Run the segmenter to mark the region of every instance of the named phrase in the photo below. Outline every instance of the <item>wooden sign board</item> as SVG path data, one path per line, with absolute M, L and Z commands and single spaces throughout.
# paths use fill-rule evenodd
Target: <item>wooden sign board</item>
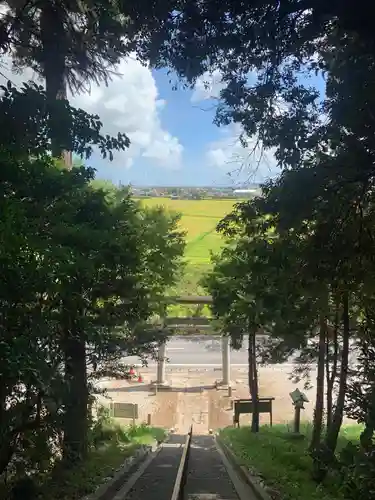
M 111 405 L 112 413 L 114 418 L 132 419 L 134 424 L 136 419 L 138 419 L 138 406 L 139 405 L 130 403 L 113 402 Z
M 235 409 L 236 413 L 241 414 L 249 414 L 253 413 L 253 402 L 251 401 L 243 401 L 239 402 L 235 401 Z M 259 401 L 258 404 L 258 409 L 259 413 L 271 413 L 272 409 L 272 401 Z
M 239 425 L 240 414 L 253 414 L 253 402 L 251 399 L 245 400 L 234 400 L 234 424 Z M 259 414 L 264 413 L 268 413 L 270 417 L 270 424 L 272 427 L 272 401 L 276 398 L 258 398 L 258 408 Z

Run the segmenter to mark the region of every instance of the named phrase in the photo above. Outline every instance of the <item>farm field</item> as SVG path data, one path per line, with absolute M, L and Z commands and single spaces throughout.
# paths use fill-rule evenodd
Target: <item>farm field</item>
M 210 266 L 210 256 L 211 252 L 215 253 L 219 251 L 223 243 L 222 237 L 216 231 L 217 224 L 226 214 L 230 213 L 235 203 L 241 200 L 235 199 L 216 200 L 218 199 L 195 200 L 175 199 L 155 197 L 155 198 L 142 198 L 140 202 L 146 206 L 163 206 L 170 210 L 181 214 L 181 227 L 186 233 L 186 249 L 185 253 L 186 261 L 186 267 L 184 276 L 178 290 L 178 294 L 195 295 L 204 295 L 204 291 L 199 285 L 199 281 L 203 274 Z

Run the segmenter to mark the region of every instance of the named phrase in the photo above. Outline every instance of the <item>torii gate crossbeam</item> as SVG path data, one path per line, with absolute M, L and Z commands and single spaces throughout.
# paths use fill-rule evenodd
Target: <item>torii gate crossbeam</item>
M 175 317 L 171 318 L 165 317 L 163 320 L 163 326 L 168 329 L 182 328 L 187 329 L 193 328 L 193 330 L 199 328 L 210 328 L 212 320 L 206 317 L 183 317 L 179 318 Z M 230 343 L 228 335 L 222 335 L 222 386 L 230 386 Z M 166 304 L 201 304 L 208 305 L 212 304 L 212 296 L 186 296 L 184 297 L 166 297 Z M 165 376 L 166 364 L 166 343 L 164 343 L 159 347 L 156 386 L 166 386 L 167 384 Z

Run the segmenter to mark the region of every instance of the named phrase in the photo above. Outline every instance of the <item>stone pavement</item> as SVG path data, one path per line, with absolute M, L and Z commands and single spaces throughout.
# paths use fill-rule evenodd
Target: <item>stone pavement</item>
M 232 424 L 233 412 L 230 407 L 230 401 L 226 390 L 215 390 L 215 381 L 221 379 L 221 371 L 216 369 L 188 368 L 170 368 L 166 375 L 171 387 L 167 390 L 161 390 L 156 393 L 149 383 L 155 378 L 154 370 L 148 369 L 143 370 L 144 383 L 131 383 L 121 380 L 102 381 L 100 385 L 107 388 L 109 399 L 101 398 L 101 402 L 108 405 L 110 401 L 136 403 L 139 409 L 139 422 L 146 422 L 150 413 L 152 425 L 168 428 L 175 428 L 177 432 L 186 433 L 192 421 L 198 434 L 207 434 L 210 429 L 215 430 Z M 289 395 L 297 386 L 303 391 L 303 383 L 293 384 L 289 377 L 290 368 L 284 368 L 279 365 L 259 368 L 259 391 L 261 397 L 274 397 L 273 408 L 273 423 L 284 423 L 291 422 L 294 417 L 294 410 Z M 231 376 L 232 382 L 232 399 L 248 398 L 249 394 L 246 368 L 232 368 Z M 313 416 L 313 410 L 315 398 L 315 389 L 304 390 L 310 402 L 305 405 L 305 409 L 302 414 L 302 420 L 311 420 Z M 269 415 L 260 415 L 262 425 L 269 423 Z M 241 416 L 242 425 L 248 424 L 251 416 Z M 312 384 L 316 374 L 312 371 Z

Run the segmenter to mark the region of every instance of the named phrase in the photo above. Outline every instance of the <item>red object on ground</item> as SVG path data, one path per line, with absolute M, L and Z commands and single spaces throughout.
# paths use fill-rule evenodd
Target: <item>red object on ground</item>
M 130 375 L 134 375 L 135 373 L 134 368 L 130 368 L 129 373 Z
M 143 382 L 143 378 L 140 374 L 138 377 L 138 382 L 141 383 Z

